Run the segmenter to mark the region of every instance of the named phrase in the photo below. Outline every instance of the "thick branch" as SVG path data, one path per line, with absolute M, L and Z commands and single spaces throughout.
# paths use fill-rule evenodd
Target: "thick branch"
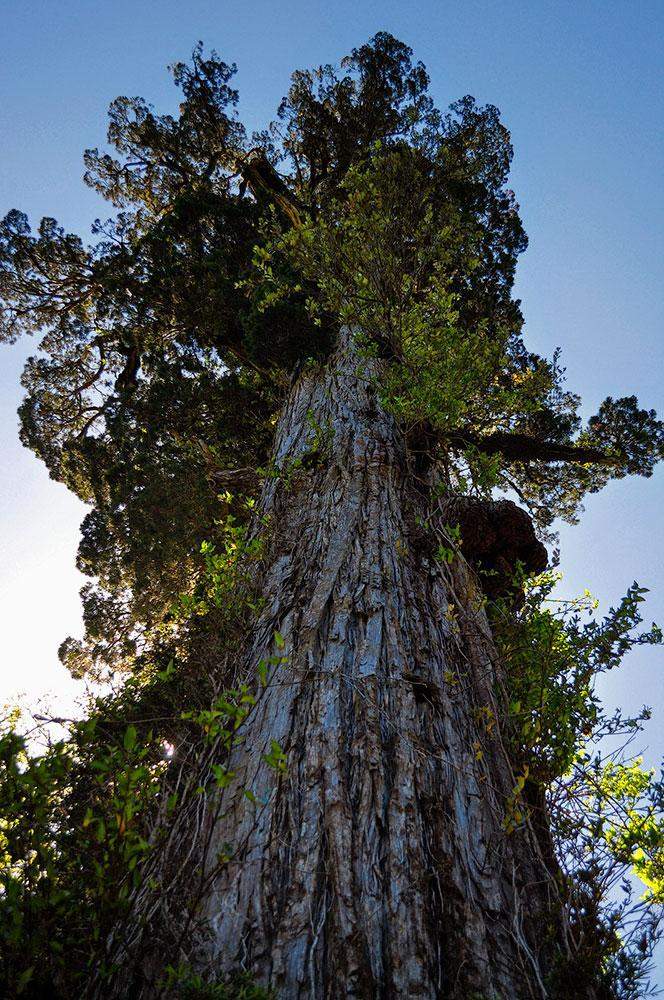
M 499 454 L 510 460 L 521 461 L 564 462 L 587 464 L 592 463 L 606 465 L 617 465 L 617 459 L 600 449 L 579 445 L 546 441 L 524 434 L 497 431 L 485 436 L 462 432 L 453 432 L 446 436 L 452 447 L 459 450 L 473 446 L 488 455 Z
M 242 194 L 248 185 L 257 202 L 267 200 L 277 205 L 295 226 L 301 226 L 300 213 L 303 207 L 297 198 L 292 193 L 264 154 L 260 151 L 253 151 L 241 162 L 240 171 L 242 179 L 240 190 Z

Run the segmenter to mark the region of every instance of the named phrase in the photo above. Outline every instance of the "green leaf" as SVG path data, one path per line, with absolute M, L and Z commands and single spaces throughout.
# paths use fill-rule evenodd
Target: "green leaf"
M 34 965 L 24 970 L 18 978 L 16 990 L 17 995 L 21 995 L 32 978 L 34 973 Z

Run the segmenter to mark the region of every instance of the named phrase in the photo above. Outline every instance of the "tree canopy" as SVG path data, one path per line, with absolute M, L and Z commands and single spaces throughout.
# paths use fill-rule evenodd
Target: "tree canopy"
M 12 210 L 0 224 L 0 290 L 3 337 L 40 332 L 40 353 L 26 365 L 21 438 L 92 509 L 85 521 L 78 565 L 96 580 L 84 595 L 90 656 L 112 666 L 132 654 L 191 575 L 191 559 L 201 540 L 212 536 L 218 511 L 214 469 L 263 466 L 268 456 L 271 422 L 292 372 L 307 359 L 325 357 L 339 322 L 351 323 L 389 362 L 383 397 L 433 456 L 446 458 L 451 488 L 485 492 L 494 487 L 515 491 L 545 527 L 558 515 L 573 520 L 584 494 L 630 472 L 648 476 L 663 448 L 662 424 L 632 396 L 606 400 L 585 428 L 580 425 L 578 397 L 566 390 L 560 360 L 541 358 L 524 346 L 520 308 L 512 293 L 516 259 L 527 245 L 514 196 L 506 185 L 513 149 L 497 109 L 465 97 L 441 114 L 428 94 L 428 76 L 406 45 L 382 32 L 334 66 L 296 72 L 274 123 L 250 140 L 237 115 L 238 94 L 232 85 L 235 68 L 197 46 L 190 63 L 170 68 L 181 97 L 178 115 L 159 114 L 142 98 L 118 97 L 110 107 L 106 149 L 85 152 L 85 181 L 115 209 L 110 219 L 94 222 L 91 244 L 44 218 L 34 234 L 24 214 Z

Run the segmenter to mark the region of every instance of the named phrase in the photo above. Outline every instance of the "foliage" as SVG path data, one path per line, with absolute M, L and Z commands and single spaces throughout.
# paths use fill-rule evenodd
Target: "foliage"
M 223 522 L 218 522 L 219 532 L 219 551 L 214 543 L 203 541 L 200 550 L 204 562 L 198 585 L 193 592 L 180 594 L 178 604 L 173 611 L 176 622 L 183 615 L 186 622 L 192 615 L 204 616 L 213 608 L 227 613 L 227 625 L 246 608 L 253 611 L 257 608 L 250 598 L 253 592 L 251 572 L 254 563 L 262 557 L 264 540 L 258 532 L 250 536 L 248 522 L 239 521 L 234 514 L 228 513 Z M 241 505 L 245 517 L 251 515 L 255 505 L 254 499 L 245 499 Z M 219 497 L 230 507 L 233 500 L 232 494 L 227 492 Z
M 150 849 L 148 830 L 163 788 L 165 765 L 160 747 L 150 730 L 139 740 L 136 727 L 128 724 L 121 739 L 104 731 L 102 718 L 94 716 L 72 728 L 69 739 L 53 743 L 39 756 L 29 755 L 24 738 L 10 727 L 0 736 L 0 842 L 0 930 L 1 940 L 0 979 L 5 995 L 68 997 L 90 972 L 90 963 L 115 923 L 127 913 L 131 893 L 140 881 L 140 863 Z
M 643 770 L 640 758 L 631 758 L 626 749 L 640 725 L 640 719 L 613 720 L 606 720 L 596 731 L 595 736 L 624 734 L 622 742 L 609 754 L 597 743 L 580 752 L 568 774 L 553 782 L 547 795 L 554 846 L 564 872 L 566 903 L 572 941 L 577 942 L 573 961 L 559 967 L 556 978 L 562 991 L 587 980 L 603 987 L 606 995 L 627 1000 L 650 995 L 650 963 L 655 945 L 662 939 L 661 915 L 663 860 L 664 797 L 661 781 L 656 781 L 653 772 Z
M 638 717 L 607 716 L 596 690 L 596 679 L 607 671 L 618 669 L 629 651 L 638 646 L 663 644 L 659 626 L 638 632 L 645 589 L 633 583 L 618 606 L 599 621 L 592 617 L 598 603 L 586 592 L 579 600 L 561 601 L 551 596 L 560 576 L 550 571 L 525 584 L 525 603 L 516 614 L 505 599 L 489 607 L 501 661 L 506 665 L 506 690 L 509 749 L 518 777 L 513 796 L 506 805 L 505 828 L 509 833 L 528 820 L 540 825 L 546 813 L 558 860 L 564 870 L 568 910 L 578 945 L 573 963 L 563 973 L 576 988 L 600 969 L 602 981 L 610 996 L 642 997 L 648 971 L 648 960 L 660 935 L 658 909 L 664 897 L 664 786 L 629 753 L 629 746 L 651 715 L 646 707 Z M 630 873 L 646 885 L 645 895 L 635 902 L 633 880 L 626 878 Z M 517 575 L 516 586 L 524 585 Z
M 596 729 L 601 719 L 601 703 L 594 689 L 597 676 L 619 666 L 627 653 L 636 646 L 662 643 L 662 632 L 655 624 L 648 632 L 635 633 L 641 621 L 639 606 L 644 600 L 645 589 L 634 583 L 616 609 L 612 609 L 600 623 L 591 617 L 597 603 L 588 592 L 575 601 L 558 601 L 551 595 L 561 576 L 551 571 L 525 583 L 525 602 L 517 614 L 504 602 L 495 602 L 492 608 L 492 618 L 501 656 L 509 666 L 509 679 L 511 734 L 515 754 L 529 769 L 534 779 L 546 785 L 567 773 L 582 747 Z M 517 577 L 516 586 L 524 585 Z
M 481 109 L 469 97 L 458 103 L 422 146 L 416 140 L 374 144 L 345 174 L 335 197 L 295 227 L 285 229 L 276 218 L 264 228 L 265 244 L 254 248 L 255 275 L 244 283 L 266 308 L 308 283 L 318 290 L 306 300 L 312 317 L 333 314 L 356 331 L 364 353 L 385 359 L 378 385 L 381 401 L 408 430 L 425 424 L 431 433 L 431 459 L 443 459 L 451 488 L 489 494 L 493 486 L 518 493 L 544 528 L 558 515 L 574 522 L 583 494 L 599 490 L 610 478 L 635 473 L 649 476 L 664 447 L 664 432 L 653 411 L 640 410 L 635 396 L 606 400 L 584 430 L 578 415 L 579 398 L 566 391 L 557 355 L 551 362 L 525 349 L 521 334 L 522 318 L 511 292 L 516 256 L 526 245 L 512 192 L 504 187 L 512 153 L 509 136 L 493 107 Z M 291 274 L 300 275 L 300 284 L 291 285 Z
M 236 977 L 229 982 L 220 983 L 207 981 L 201 976 L 191 971 L 187 966 L 183 965 L 176 968 L 170 966 L 166 968 L 165 987 L 171 991 L 175 991 L 177 997 L 183 1000 L 272 1000 L 273 992 L 254 985 L 249 978 L 245 976 Z
M 113 930 L 130 915 L 138 891 L 162 889 L 151 874 L 174 834 L 178 820 L 206 788 L 216 789 L 218 797 L 235 777 L 227 762 L 241 738 L 240 730 L 258 700 L 247 682 L 212 695 L 198 677 L 195 691 L 189 686 L 185 662 L 176 666 L 172 658 L 163 671 L 154 666 L 129 679 L 118 692 L 91 700 L 86 718 L 69 724 L 67 737 L 53 742 L 47 726 L 36 730 L 47 742 L 42 752 L 35 752 L 35 730 L 29 741 L 16 731 L 20 713 L 9 713 L 0 736 L 0 990 L 8 996 L 65 998 L 100 978 L 112 977 L 118 971 L 106 949 Z M 199 598 L 181 594 L 178 621 L 180 628 L 207 616 L 214 618 L 216 631 L 237 620 L 244 606 L 252 610 L 246 587 L 245 564 L 260 553 L 260 539 L 248 541 L 229 515 L 223 556 L 204 544 L 205 563 L 198 586 Z M 245 979 L 213 985 L 192 974 L 170 982 L 176 996 L 246 998 L 269 996 Z M 259 686 L 265 687 L 270 669 L 285 663 L 284 641 L 278 633 L 273 637 L 278 652 L 258 665 Z M 279 775 L 285 768 L 285 756 L 275 740 L 264 761 Z M 190 876 L 207 870 L 207 853 L 203 849 Z M 251 803 L 258 801 L 249 787 L 244 794 Z M 199 752 L 205 745 L 213 750 L 210 758 Z M 180 902 L 195 909 L 197 899 Z
M 156 730 L 140 720 L 120 728 L 117 719 L 154 710 L 170 686 L 168 701 L 177 703 L 179 693 L 172 668 L 146 685 L 127 684 L 121 695 L 99 700 L 85 721 L 70 725 L 68 737 L 48 744 L 37 756 L 11 724 L 4 727 L 0 741 L 0 986 L 4 995 L 58 998 L 84 994 L 84 987 L 118 973 L 107 947 L 112 932 L 129 916 L 140 891 L 162 891 L 152 872 L 159 869 L 178 820 L 206 789 L 215 789 L 218 798 L 235 777 L 228 765 L 230 754 L 241 738 L 241 727 L 257 702 L 247 683 L 220 693 L 208 707 L 187 711 L 161 716 Z M 190 976 L 175 996 L 267 997 L 247 981 L 211 986 Z M 275 741 L 264 760 L 278 774 L 284 771 L 284 753 Z M 209 860 L 203 848 L 190 875 L 190 885 L 197 885 L 203 871 L 209 877 Z M 202 771 L 197 765 L 197 744 L 214 750 Z M 180 905 L 195 908 L 199 900 L 184 896 Z M 244 790 L 249 803 L 258 802 L 251 788 Z M 286 657 L 274 656 L 271 661 L 279 665 Z

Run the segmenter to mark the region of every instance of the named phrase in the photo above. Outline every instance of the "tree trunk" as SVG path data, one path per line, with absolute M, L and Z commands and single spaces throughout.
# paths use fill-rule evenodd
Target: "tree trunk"
M 554 867 L 544 836 L 526 822 L 510 834 L 502 826 L 516 779 L 501 739 L 500 674 L 474 576 L 461 557 L 448 567 L 434 559 L 435 546 L 421 524 L 430 503 L 425 486 L 410 470 L 405 437 L 377 400 L 370 369 L 380 361 L 358 362 L 351 335 L 344 333 L 326 369 L 305 369 L 294 385 L 277 427 L 275 460 L 283 475 L 267 481 L 261 502 L 272 539 L 263 586 L 264 600 L 247 665 L 275 652 L 274 631 L 283 635 L 288 662 L 275 668 L 246 726 L 246 738 L 231 761 L 238 783 L 224 792 L 210 856 L 232 844 L 233 857 L 215 880 L 205 908 L 211 934 L 205 944 L 205 961 L 218 977 L 241 968 L 275 989 L 277 998 L 511 998 L 547 996 L 546 980 L 562 937 Z M 280 775 L 264 761 L 275 739 L 287 755 L 288 769 Z M 314 427 L 328 445 L 312 455 Z M 260 801 L 252 807 L 241 789 L 250 788 Z

